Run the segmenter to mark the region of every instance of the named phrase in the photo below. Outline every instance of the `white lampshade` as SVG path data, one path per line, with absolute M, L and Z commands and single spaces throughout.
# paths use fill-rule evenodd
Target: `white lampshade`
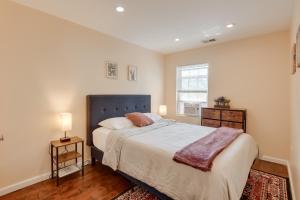
M 162 117 L 163 116 L 167 115 L 167 106 L 165 105 L 160 105 L 159 108 L 159 113 Z
M 62 131 L 71 131 L 72 127 L 72 114 L 70 113 L 62 113 L 60 114 L 61 122 Z

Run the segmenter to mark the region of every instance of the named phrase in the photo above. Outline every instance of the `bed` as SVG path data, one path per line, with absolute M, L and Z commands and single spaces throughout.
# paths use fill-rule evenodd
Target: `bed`
M 164 120 L 148 127 L 116 131 L 112 131 L 98 126 L 99 122 L 108 118 L 124 116 L 124 114 L 132 112 L 139 112 L 146 113 L 151 111 L 151 95 L 91 95 L 87 97 L 87 143 L 91 148 L 92 164 L 95 164 L 96 160 L 104 163 L 131 181 L 141 186 L 163 199 L 197 200 L 204 199 L 214 199 L 218 200 L 223 199 L 239 199 L 246 183 L 251 166 L 258 153 L 258 150 L 255 142 L 251 136 L 247 134 L 243 134 L 236 139 L 233 143 L 217 156 L 211 171 L 205 172 L 183 164 L 178 163 L 172 160 L 174 153 L 185 146 L 206 135 L 214 131 L 214 128 L 205 127 L 194 125 L 179 123 L 169 120 Z M 119 136 L 127 134 L 131 136 L 121 140 Z

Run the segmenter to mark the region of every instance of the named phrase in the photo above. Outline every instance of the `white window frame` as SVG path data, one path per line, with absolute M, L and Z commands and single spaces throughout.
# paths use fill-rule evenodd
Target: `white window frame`
M 178 107 L 179 97 L 178 92 L 181 92 L 178 89 L 178 84 L 179 79 L 181 81 L 182 79 L 177 76 L 179 76 L 178 71 L 183 68 L 188 68 L 200 66 L 200 67 L 202 66 L 206 68 L 207 68 L 207 76 L 204 77 L 207 77 L 207 84 L 209 84 L 209 66 L 210 66 L 209 63 L 200 63 L 202 64 L 197 64 L 183 65 L 176 67 L 176 115 L 179 116 L 197 117 L 200 117 L 201 115 L 201 111 L 200 109 L 199 115 L 195 116 L 196 115 L 192 115 L 182 114 L 178 112 Z M 208 104 L 208 97 L 209 89 L 209 85 L 206 91 L 202 90 L 185 90 L 181 90 L 181 91 L 192 92 L 197 93 L 195 92 L 203 93 L 207 93 L 206 100 L 206 102 L 198 102 L 200 103 L 204 103 Z M 188 101 L 187 103 L 189 103 Z

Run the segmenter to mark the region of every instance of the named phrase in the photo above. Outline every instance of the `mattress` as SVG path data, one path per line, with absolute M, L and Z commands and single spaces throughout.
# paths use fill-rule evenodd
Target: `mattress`
M 107 128 L 101 127 L 96 129 L 93 132 L 93 140 L 94 146 L 98 148 L 99 150 L 104 151 L 105 149 L 105 145 L 108 134 L 113 130 Z
M 174 153 L 189 144 L 209 134 L 216 129 L 212 128 L 165 121 L 166 122 L 156 123 L 147 127 L 141 128 L 113 131 L 108 134 L 104 151 L 103 164 L 110 166 L 113 170 L 119 170 L 153 187 L 176 200 L 239 200 L 246 183 L 251 166 L 255 158 L 258 154 L 258 149 L 256 143 L 250 135 L 244 133 L 240 136 L 222 152 L 216 157 L 211 172 L 204 172 L 186 165 L 178 163 L 172 160 Z

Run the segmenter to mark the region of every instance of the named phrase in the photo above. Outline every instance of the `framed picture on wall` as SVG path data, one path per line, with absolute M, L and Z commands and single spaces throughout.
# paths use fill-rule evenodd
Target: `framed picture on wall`
M 292 74 L 295 74 L 297 69 L 296 58 L 296 44 L 294 44 L 292 50 Z
M 137 68 L 138 67 L 134 66 L 129 65 L 128 68 L 128 80 L 131 81 L 136 81 L 137 79 Z
M 299 67 L 300 69 L 300 27 L 299 25 L 297 34 L 296 39 L 296 67 Z
M 116 63 L 111 62 L 107 61 L 106 64 L 106 77 L 112 79 L 118 79 L 118 64 Z

